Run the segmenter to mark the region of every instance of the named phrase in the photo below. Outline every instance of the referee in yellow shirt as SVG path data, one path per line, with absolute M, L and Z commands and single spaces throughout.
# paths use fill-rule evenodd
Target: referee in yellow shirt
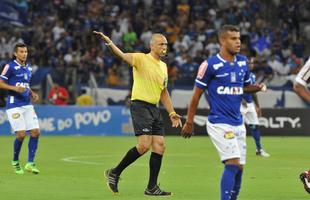
M 156 196 L 170 196 L 171 192 L 162 191 L 157 184 L 157 180 L 160 169 L 165 148 L 163 121 L 159 108 L 157 106 L 160 100 L 165 107 L 169 114 L 173 127 L 183 126 L 179 116 L 174 110 L 167 88 L 168 77 L 167 72 L 167 67 L 165 63 L 161 61 L 161 57 L 165 56 L 167 51 L 167 39 L 161 34 L 153 34 L 150 41 L 150 53 L 146 54 L 142 53 L 124 53 L 105 35 L 101 32 L 94 31 L 94 33 L 102 38 L 113 53 L 131 66 L 133 66 L 133 78 L 134 80 L 131 99 L 132 103 L 130 108 L 135 134 L 138 139 L 138 144 L 127 152 L 127 153 L 116 167 L 108 170 L 104 173 L 107 179 L 107 184 L 113 193 L 117 194 L 119 177 L 123 170 L 144 154 L 151 148 L 152 151 L 149 163 L 150 171 L 149 182 L 147 187 L 144 192 L 145 195 Z

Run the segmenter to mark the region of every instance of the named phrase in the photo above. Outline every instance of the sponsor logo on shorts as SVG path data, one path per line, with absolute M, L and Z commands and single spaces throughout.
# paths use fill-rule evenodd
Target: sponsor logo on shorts
M 236 136 L 235 135 L 234 133 L 230 131 L 231 132 L 227 132 L 224 134 L 224 138 L 227 139 L 232 139 Z
M 20 116 L 20 114 L 18 113 L 13 113 L 12 116 L 13 119 L 18 119 Z

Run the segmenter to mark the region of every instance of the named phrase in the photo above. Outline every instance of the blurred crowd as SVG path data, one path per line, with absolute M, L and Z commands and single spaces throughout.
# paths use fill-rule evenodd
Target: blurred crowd
M 63 78 L 65 74 L 76 72 L 77 76 L 76 84 L 84 85 L 88 83 L 91 71 L 95 75 L 97 82 L 100 86 L 129 86 L 131 81 L 131 68 L 111 55 L 102 41 L 92 35 L 93 30 L 103 31 L 110 36 L 114 43 L 126 52 L 148 52 L 148 42 L 153 32 L 160 32 L 167 36 L 169 44 L 169 52 L 166 59 L 169 69 L 170 87 L 187 86 L 192 86 L 198 68 L 201 62 L 219 51 L 220 46 L 217 41 L 216 32 L 224 24 L 234 24 L 240 27 L 242 39 L 242 53 L 255 58 L 255 72 L 259 82 L 266 82 L 269 86 L 284 87 L 290 85 L 290 81 L 303 64 L 310 49 L 305 44 L 309 43 L 310 39 L 309 31 L 305 31 L 309 26 L 310 0 L 236 0 L 232 1 L 224 0 L 86 0 L 15 0 L 16 4 L 26 11 L 28 24 L 21 27 L 2 23 L 0 31 L 0 64 L 6 63 L 11 56 L 12 48 L 16 42 L 25 42 L 29 47 L 29 61 L 36 70 L 45 67 L 49 67 L 54 81 L 63 86 L 67 86 L 73 83 L 70 77 Z

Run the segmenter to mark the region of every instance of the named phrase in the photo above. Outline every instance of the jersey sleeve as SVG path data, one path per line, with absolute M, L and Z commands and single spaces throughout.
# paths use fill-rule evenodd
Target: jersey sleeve
M 0 76 L 0 79 L 6 81 L 10 78 L 12 71 L 12 69 L 9 64 L 6 64 L 4 67 Z
M 210 80 L 213 72 L 212 70 L 212 66 L 209 66 L 208 62 L 206 59 L 204 62 L 203 61 L 199 67 L 197 76 L 195 81 L 195 85 L 200 88 L 203 89 L 207 88 L 208 83 Z
M 256 75 L 255 74 L 251 72 L 250 74 L 251 78 L 251 83 L 254 84 L 256 83 Z
M 132 53 L 132 59 L 133 57 L 132 66 L 137 68 L 137 67 L 141 65 L 142 57 L 144 54 L 142 53 Z
M 245 68 L 244 82 L 244 86 L 251 84 L 252 84 L 251 74 L 248 64 Z
M 296 82 L 306 87 L 307 85 L 310 81 L 310 58 L 309 58 L 306 63 L 302 68 L 298 74 L 295 79 Z

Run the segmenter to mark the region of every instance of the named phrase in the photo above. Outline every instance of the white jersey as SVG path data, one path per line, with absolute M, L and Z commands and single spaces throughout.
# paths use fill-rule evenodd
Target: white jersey
M 302 68 L 297 75 L 295 79 L 296 82 L 306 87 L 310 82 L 310 56 L 309 58 L 305 64 Z

